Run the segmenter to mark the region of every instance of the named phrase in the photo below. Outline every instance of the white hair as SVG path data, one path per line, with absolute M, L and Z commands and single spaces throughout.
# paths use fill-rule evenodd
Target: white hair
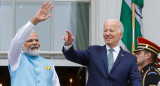
M 23 52 L 31 56 L 35 56 L 39 55 L 39 53 L 40 49 L 34 50 L 33 50 L 30 48 L 37 46 L 35 47 L 40 47 L 37 45 L 33 45 L 29 48 L 28 48 L 24 46 L 23 47 Z
M 118 28 L 119 32 L 123 32 L 124 30 L 123 24 L 122 24 L 120 20 L 116 19 L 107 19 L 109 20 L 105 20 L 107 21 L 104 23 L 113 21 L 118 22 Z

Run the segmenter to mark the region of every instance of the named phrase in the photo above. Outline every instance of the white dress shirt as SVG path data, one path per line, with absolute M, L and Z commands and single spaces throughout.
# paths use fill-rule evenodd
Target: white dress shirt
M 119 45 L 114 48 L 112 49 L 114 49 L 113 53 L 114 61 L 115 63 L 115 59 L 116 60 L 120 50 L 120 46 Z M 109 54 L 109 50 L 110 48 L 106 43 L 107 54 Z

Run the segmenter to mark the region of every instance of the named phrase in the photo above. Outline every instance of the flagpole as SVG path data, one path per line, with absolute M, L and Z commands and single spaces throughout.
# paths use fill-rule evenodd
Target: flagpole
M 133 52 L 135 49 L 135 3 L 132 3 L 132 54 L 135 54 Z

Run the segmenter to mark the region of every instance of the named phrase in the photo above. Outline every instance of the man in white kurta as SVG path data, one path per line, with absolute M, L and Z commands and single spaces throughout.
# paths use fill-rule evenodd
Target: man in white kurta
M 39 56 L 39 53 L 38 53 L 40 46 L 39 40 L 37 35 L 34 31 L 33 33 L 34 28 L 39 22 L 44 21 L 50 17 L 51 17 L 51 14 L 47 15 L 53 8 L 52 3 L 46 2 L 45 2 L 34 17 L 26 24 L 18 30 L 16 34 L 11 43 L 11 45 L 8 53 L 9 69 L 10 74 L 11 78 L 11 86 L 60 86 L 59 80 L 53 64 L 52 62 Z

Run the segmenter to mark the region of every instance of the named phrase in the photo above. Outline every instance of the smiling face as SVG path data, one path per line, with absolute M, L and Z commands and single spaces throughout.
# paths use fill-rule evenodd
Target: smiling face
M 119 42 L 123 35 L 123 33 L 124 32 L 120 31 L 119 27 L 120 28 L 119 26 L 120 22 L 112 20 L 113 21 L 106 21 L 104 25 L 104 30 L 103 34 L 104 40 L 107 45 L 112 48 L 116 47 L 119 43 Z
M 31 32 L 31 33 L 28 38 L 24 44 L 24 45 L 26 48 L 30 48 L 32 50 L 38 50 L 40 46 L 39 40 L 37 34 L 35 32 Z M 34 46 L 36 47 L 33 47 Z
M 31 32 L 31 33 L 28 38 L 24 44 L 23 51 L 28 54 L 32 56 L 35 56 L 39 54 L 39 51 L 38 53 L 40 46 L 39 40 L 37 34 L 35 32 Z

